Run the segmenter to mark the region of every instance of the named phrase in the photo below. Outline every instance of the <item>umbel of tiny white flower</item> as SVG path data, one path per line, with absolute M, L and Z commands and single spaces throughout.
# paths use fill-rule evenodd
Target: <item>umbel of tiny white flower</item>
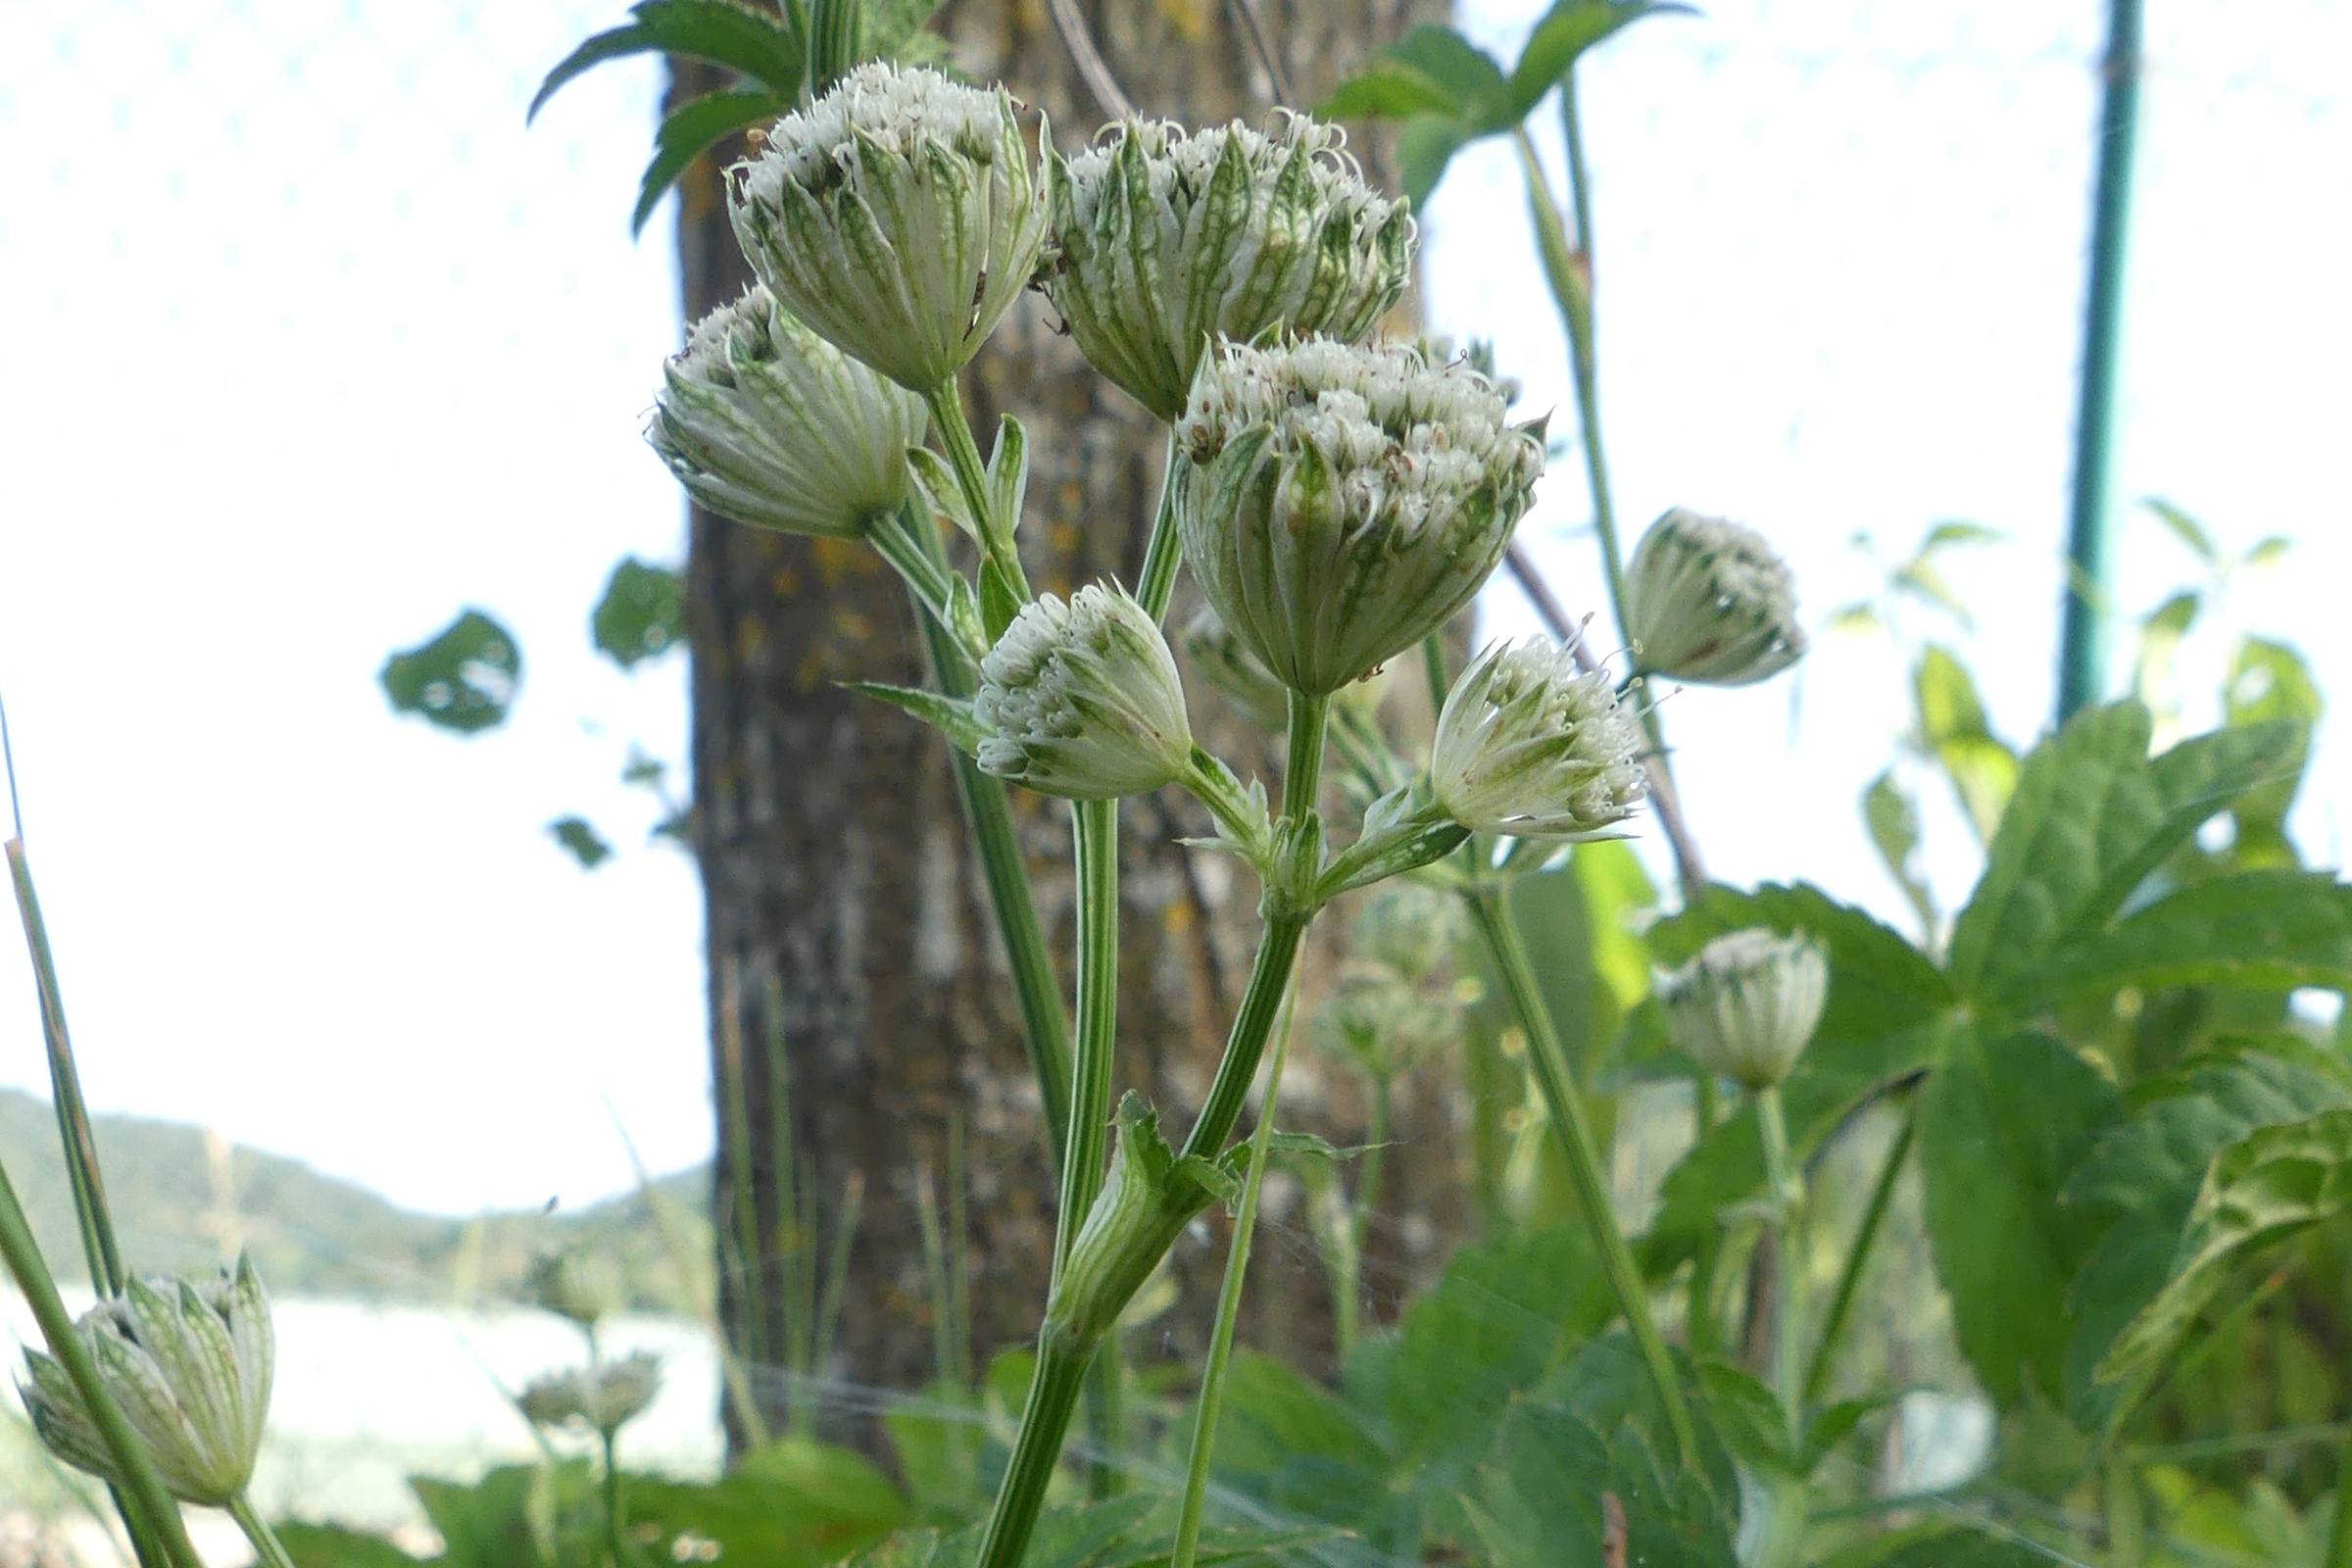
M 1183 410 L 1199 365 L 1213 337 L 1251 341 L 1272 327 L 1352 341 L 1365 336 L 1399 296 L 1409 277 L 1415 231 L 1407 207 L 1383 196 L 1362 178 L 1338 127 L 1286 112 L 1270 135 L 1236 122 L 1192 132 L 1167 122 L 1132 121 L 1108 129 L 1105 140 L 1066 161 L 1049 154 L 1048 174 L 1056 254 L 1043 281 L 1077 345 L 1096 368 L 1160 418 L 1172 422 Z
M 1658 517 L 1640 541 L 1625 576 L 1626 628 L 1642 668 L 1696 684 L 1734 686 L 1759 682 L 1788 666 L 1806 653 L 1806 638 L 1796 618 L 1793 574 L 1766 540 L 1750 528 L 1677 508 Z
M 1074 799 L 1105 799 L 1146 793 L 1180 778 L 1191 761 L 1192 740 L 1180 678 L 1164 638 L 1151 614 L 1117 586 L 1087 585 L 1065 602 L 1050 593 L 1024 607 L 983 661 L 974 712 L 982 731 L 977 757 L 982 770 L 1051 795 Z
M 542 1427 L 557 1428 L 577 1423 L 609 1437 L 649 1407 L 660 1388 L 660 1359 L 640 1352 L 586 1368 L 551 1373 L 531 1382 L 515 1399 L 525 1418 Z
M 736 301 L 713 312 L 695 324 L 685 350 L 668 362 L 646 438 L 697 503 L 727 517 L 787 532 L 844 538 L 858 536 L 870 518 L 894 510 L 909 491 L 906 449 L 921 441 L 928 421 L 921 400 L 833 346 L 788 313 L 763 285 L 755 285 Z
M 1710 941 L 1686 964 L 1656 976 L 1655 990 L 1672 1039 L 1700 1068 L 1752 1090 L 1778 1085 L 1787 1076 L 1810 1041 L 1823 1011 L 1829 977 L 1826 952 L 1802 932 L 1785 937 L 1762 927 L 1731 932 Z
M 264 1431 L 273 1377 L 273 1335 L 267 1294 L 249 1258 L 240 1256 L 234 1273 L 203 1284 L 168 1280 L 132 1281 L 123 1297 L 103 1300 L 76 1323 L 106 1387 L 174 1497 L 217 1508 L 233 1502 L 248 1487 Z M 70 1465 L 114 1483 L 122 1481 L 111 1449 L 64 1366 L 42 1352 L 27 1352 L 30 1381 L 19 1390 L 39 1439 L 50 1451 Z
M 1544 445 L 1535 428 L 1506 423 L 1504 399 L 1490 380 L 1462 363 L 1435 364 L 1410 344 L 1356 347 L 1320 337 L 1269 348 L 1228 343 L 1202 363 L 1177 434 L 1180 461 L 1177 519 L 1187 566 L 1225 624 L 1285 684 L 1310 696 L 1331 695 L 1415 643 L 1468 602 L 1498 562 L 1544 465 Z
M 735 232 L 754 270 L 788 309 L 832 343 L 917 393 L 934 389 L 969 360 L 1035 273 L 1046 231 L 1046 205 L 1010 99 L 1003 89 L 963 86 L 929 69 L 866 63 L 769 130 L 762 154 L 728 170 L 728 203 Z
M 1617 701 L 1604 671 L 1581 672 L 1569 645 L 1544 638 L 1489 647 L 1457 680 L 1442 708 L 1433 748 L 1430 786 L 1439 808 L 1463 827 L 1528 838 L 1579 839 L 1592 836 L 1625 819 L 1645 793 L 1639 729 Z

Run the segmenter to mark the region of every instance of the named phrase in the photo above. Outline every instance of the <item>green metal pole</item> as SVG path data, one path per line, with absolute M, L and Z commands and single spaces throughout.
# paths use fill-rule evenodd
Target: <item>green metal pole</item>
M 2141 0 L 2110 0 L 2108 44 L 2102 68 L 2104 80 L 2068 552 L 2069 579 L 2065 590 L 2057 713 L 2060 723 L 2101 693 L 2107 641 L 2107 605 L 2113 577 L 2109 523 L 2114 414 L 2127 228 L 2141 74 Z

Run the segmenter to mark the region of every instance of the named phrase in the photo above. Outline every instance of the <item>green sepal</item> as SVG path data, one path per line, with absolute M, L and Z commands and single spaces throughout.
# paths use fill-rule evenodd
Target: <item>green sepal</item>
M 906 456 L 910 470 L 918 488 L 934 511 L 949 517 L 957 529 L 976 543 L 985 544 L 986 539 L 980 519 L 974 515 L 953 467 L 945 457 L 928 447 L 914 446 L 907 449 Z
M 1002 548 L 1010 549 L 1016 536 L 1022 513 L 1029 470 L 1029 459 L 1025 429 L 1014 416 L 1006 413 L 1001 420 L 998 437 L 986 467 L 994 536 Z
M 844 687 L 894 706 L 940 730 L 959 752 L 976 756 L 982 733 L 969 700 L 954 698 L 929 690 L 869 681 L 843 682 Z
M 1023 607 L 1025 600 L 995 554 L 983 556 L 979 575 L 979 599 L 983 628 L 991 645 L 1000 639 Z

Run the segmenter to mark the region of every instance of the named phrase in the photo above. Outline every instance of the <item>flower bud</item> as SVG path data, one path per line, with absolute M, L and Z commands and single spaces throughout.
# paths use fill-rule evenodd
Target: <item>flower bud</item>
M 1350 925 L 1348 950 L 1353 956 L 1387 966 L 1417 986 L 1438 977 L 1469 935 L 1460 898 L 1402 880 L 1386 883 L 1369 893 Z
M 1335 986 L 1315 1017 L 1313 1037 L 1320 1048 L 1352 1063 L 1368 1077 L 1391 1080 L 1408 1073 L 1457 1038 L 1462 1026 L 1461 1010 L 1412 986 L 1395 970 L 1382 963 L 1353 961 L 1343 965 Z
M 544 1309 L 585 1328 L 593 1328 L 599 1320 L 620 1309 L 626 1298 L 626 1287 L 617 1262 L 606 1254 L 573 1248 L 540 1256 L 533 1265 L 527 1286 L 531 1299 Z
M 235 1273 L 202 1285 L 165 1280 L 133 1281 L 124 1296 L 103 1300 L 77 1322 L 104 1384 L 173 1496 L 207 1506 L 226 1506 L 250 1484 L 268 1413 L 273 1371 L 273 1335 L 267 1295 L 249 1258 L 240 1256 Z M 65 1368 L 45 1353 L 27 1352 L 30 1382 L 19 1390 L 41 1442 L 65 1463 L 112 1482 L 122 1481 L 109 1446 Z
M 1627 817 L 1646 791 L 1638 728 L 1617 702 L 1605 673 L 1579 671 L 1570 646 L 1544 637 L 1516 645 L 1496 644 L 1487 649 L 1457 680 L 1441 710 L 1433 749 L 1430 785 L 1439 808 L 1461 826 L 1526 838 L 1588 839 Z
M 831 345 L 786 312 L 764 286 L 755 285 L 741 298 L 697 322 L 685 350 L 668 362 L 646 438 L 698 505 L 740 521 L 795 533 L 844 538 L 858 537 L 869 519 L 897 509 L 909 490 L 906 449 L 922 441 L 928 420 L 921 401 Z
M 728 202 L 735 232 L 755 271 L 792 313 L 832 343 L 911 390 L 927 393 L 966 364 L 1035 273 L 1046 231 L 1046 204 L 1008 94 L 953 82 L 935 71 L 872 62 L 856 68 L 827 92 L 773 125 L 761 155 L 728 170 Z
M 1820 945 L 1801 933 L 1783 937 L 1766 928 L 1749 928 L 1716 937 L 1686 964 L 1656 976 L 1655 990 L 1672 1039 L 1700 1068 L 1752 1090 L 1776 1085 L 1785 1079 L 1809 1042 L 1822 1014 L 1829 980 L 1827 955 Z
M 1468 602 L 1498 562 L 1544 465 L 1544 443 L 1530 428 L 1505 424 L 1503 400 L 1490 381 L 1462 364 L 1434 365 L 1410 345 L 1358 348 L 1317 337 L 1268 350 L 1229 343 L 1203 363 L 1180 425 L 1177 518 L 1187 565 L 1225 624 L 1284 684 L 1313 696 L 1331 695 L 1415 643 Z
M 1164 421 L 1181 415 L 1200 361 L 1214 338 L 1252 341 L 1270 328 L 1353 341 L 1362 338 L 1400 295 L 1409 277 L 1415 227 L 1406 206 L 1387 199 L 1365 181 L 1345 148 L 1344 130 L 1288 113 L 1270 135 L 1240 123 L 1191 132 L 1166 122 L 1131 121 L 1109 129 L 1106 140 L 1066 161 L 1049 157 L 1048 176 L 1057 256 L 1042 280 L 1079 348 L 1099 370 Z
M 1761 681 L 1790 665 L 1806 652 L 1806 638 L 1796 619 L 1793 576 L 1761 534 L 1739 524 L 1673 508 L 1654 522 L 1640 541 L 1627 571 L 1625 593 L 1626 629 L 1642 669 L 1697 684 L 1736 686 Z
M 1151 792 L 1181 777 L 1191 761 L 1192 738 L 1180 679 L 1164 638 L 1149 613 L 1117 586 L 1087 585 L 1065 602 L 1050 593 L 1024 607 L 984 660 L 973 712 L 983 731 L 977 755 L 982 770 L 1047 794 L 1075 799 L 1105 799 Z
M 1185 649 L 1197 672 L 1235 704 L 1240 712 L 1258 727 L 1280 732 L 1287 727 L 1288 690 L 1207 607 L 1201 607 L 1192 618 L 1182 634 Z

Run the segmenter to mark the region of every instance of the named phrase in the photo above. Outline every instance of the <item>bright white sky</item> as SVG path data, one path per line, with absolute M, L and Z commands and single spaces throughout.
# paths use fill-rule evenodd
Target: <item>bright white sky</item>
M 677 497 L 635 434 L 676 321 L 664 219 L 633 247 L 624 226 L 656 90 L 651 68 L 588 77 L 526 134 L 519 112 L 539 73 L 619 4 L 246 0 L 212 8 L 44 0 L 0 8 L 0 651 L 26 818 L 93 1102 L 207 1124 L 432 1209 L 590 1200 L 630 1180 L 602 1100 L 610 1096 L 657 1169 L 708 1152 L 699 888 L 682 858 L 636 842 L 653 809 L 614 780 L 632 739 L 675 758 L 685 730 L 679 668 L 626 677 L 589 652 L 584 616 L 614 558 L 681 550 Z M 2100 7 L 1722 2 L 1708 19 L 1643 24 L 1585 72 L 1598 212 L 1604 394 L 1621 508 L 1633 526 L 1677 502 L 1747 518 L 1788 551 L 1816 615 L 1868 590 L 1855 529 L 1906 546 L 1934 519 L 1971 517 L 2014 538 L 1954 572 L 1985 623 L 1973 643 L 1998 728 L 2022 738 L 2047 718 Z M 2168 494 L 2238 548 L 2276 530 L 2302 541 L 2289 567 L 2235 592 L 2238 618 L 2302 643 L 2327 680 L 2347 672 L 2345 491 L 2352 123 L 2335 71 L 2352 53 L 2352 6 L 2165 0 L 2155 11 L 2130 297 L 2119 494 Z M 1899 918 L 1853 808 L 1900 718 L 1898 670 L 1884 645 L 1828 640 L 1795 683 L 1671 702 L 1690 808 L 1719 876 L 1810 876 Z M 1503 367 L 1570 423 L 1562 346 L 1528 253 L 1515 168 L 1496 143 L 1464 155 L 1427 220 L 1431 315 L 1444 329 L 1497 338 Z M 470 602 L 518 632 L 528 663 L 514 722 L 467 742 L 387 714 L 375 670 Z M 1571 604 L 1596 604 L 1577 471 L 1549 480 L 1534 529 Z M 43 1083 L 29 981 L 0 961 L 0 1083 Z M 2123 603 L 2144 610 L 2192 568 L 2152 523 L 2130 519 Z M 2340 859 L 2343 747 L 2330 730 L 2299 825 L 2313 855 Z M 592 816 L 627 853 L 585 876 L 539 832 L 566 811 Z M 1937 879 L 1956 894 L 1971 871 L 1963 828 L 1934 801 Z M 1537 7 L 1487 0 L 1468 24 L 1509 55 Z M 1497 628 L 1528 623 L 1507 587 L 1489 606 Z

